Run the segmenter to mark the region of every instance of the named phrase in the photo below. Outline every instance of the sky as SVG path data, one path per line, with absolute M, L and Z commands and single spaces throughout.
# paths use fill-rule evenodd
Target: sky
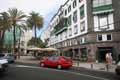
M 65 1 L 68 1 L 66 0 L 0 0 L 0 12 L 3 12 L 8 10 L 8 8 L 17 8 L 18 10 L 22 10 L 25 14 L 29 14 L 30 12 L 34 11 L 38 13 L 43 16 L 44 20 L 44 25 L 42 29 L 41 30 L 41 31 L 38 31 L 37 29 L 37 34 L 38 32 L 37 36 L 39 36 L 41 32 L 46 28 L 49 22 L 54 15 L 56 13 L 60 6 L 61 5 L 65 3 Z

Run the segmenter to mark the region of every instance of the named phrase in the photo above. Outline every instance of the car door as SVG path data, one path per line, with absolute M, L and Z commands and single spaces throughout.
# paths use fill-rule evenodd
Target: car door
M 53 59 L 51 60 L 51 64 L 54 68 L 55 67 L 58 65 L 59 58 L 57 57 L 53 57 Z
M 46 61 L 46 65 L 51 66 L 52 66 L 53 57 L 49 57 Z

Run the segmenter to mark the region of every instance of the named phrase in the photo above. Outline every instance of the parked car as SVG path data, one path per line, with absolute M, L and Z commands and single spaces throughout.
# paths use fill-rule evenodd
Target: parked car
M 58 69 L 67 68 L 71 67 L 73 63 L 71 59 L 63 56 L 51 56 L 53 57 L 49 57 L 42 60 L 40 60 L 40 66 L 44 67 L 43 66 L 57 67 Z
M 15 61 L 14 55 L 11 53 L 1 53 L 2 57 L 1 55 L 1 58 L 6 59 L 7 59 L 8 63 L 14 63 Z
M 116 74 L 119 75 L 120 75 L 120 61 L 119 61 L 115 70 Z
M 7 59 L 5 59 L 3 58 L 3 54 L 0 54 L 0 72 L 2 72 L 6 71 L 7 67 L 8 67 L 8 63 Z

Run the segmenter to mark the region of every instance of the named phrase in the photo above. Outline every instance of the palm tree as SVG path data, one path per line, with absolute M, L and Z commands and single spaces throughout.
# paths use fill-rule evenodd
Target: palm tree
M 39 30 L 43 27 L 43 17 L 37 13 L 33 11 L 34 12 L 31 12 L 29 17 L 28 18 L 27 23 L 28 27 L 32 28 L 30 29 L 34 28 L 35 32 L 34 30 L 35 34 L 34 32 L 35 36 L 35 39 L 37 37 L 36 30 L 36 29 L 40 29 Z
M 7 29 L 11 28 L 11 24 L 9 20 L 9 14 L 8 16 L 7 12 L 2 12 L 4 13 L 0 13 L 1 14 L 0 19 L 0 50 L 2 53 L 4 42 L 4 34 Z
M 24 14 L 21 10 L 19 10 L 16 8 L 9 8 L 8 12 L 9 16 L 9 19 L 12 24 L 13 30 L 13 54 L 15 54 L 15 50 L 16 42 L 16 37 L 15 32 L 16 34 L 16 27 L 18 26 L 16 26 L 18 22 L 23 21 L 21 20 L 27 16 L 25 15 Z

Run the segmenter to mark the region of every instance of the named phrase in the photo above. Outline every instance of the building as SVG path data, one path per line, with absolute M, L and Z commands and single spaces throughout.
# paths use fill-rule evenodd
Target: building
M 32 39 L 32 30 L 28 29 L 26 30 L 22 30 L 20 38 L 20 44 L 19 48 L 21 49 L 22 54 L 27 54 L 27 48 L 28 48 L 27 44 L 30 39 Z
M 48 44 L 49 39 L 51 30 L 51 26 L 49 24 L 49 28 L 48 26 L 41 34 L 40 37 L 43 42 L 47 44 Z
M 13 42 L 14 44 L 13 40 L 14 42 L 13 32 L 13 28 L 10 29 L 5 31 L 4 36 L 4 48 L 6 52 L 9 51 L 7 52 L 11 52 L 13 48 Z M 20 37 L 20 32 L 19 28 L 14 29 L 16 30 L 15 34 L 16 38 L 16 42 L 19 41 Z M 17 47 L 16 46 L 16 48 L 17 48 Z
M 112 53 L 113 60 L 117 61 L 120 55 L 120 32 L 120 15 L 119 17 L 120 11 L 120 1 L 118 0 L 68 0 L 63 6 L 62 4 L 58 11 L 53 17 L 50 22 L 50 26 L 51 25 L 53 29 L 51 32 L 50 38 L 49 41 L 49 46 L 57 48 L 60 50 L 61 55 L 69 56 L 73 58 L 74 59 L 79 59 L 83 61 L 88 61 L 92 60 L 102 62 L 106 61 L 105 60 L 105 56 L 108 51 Z

